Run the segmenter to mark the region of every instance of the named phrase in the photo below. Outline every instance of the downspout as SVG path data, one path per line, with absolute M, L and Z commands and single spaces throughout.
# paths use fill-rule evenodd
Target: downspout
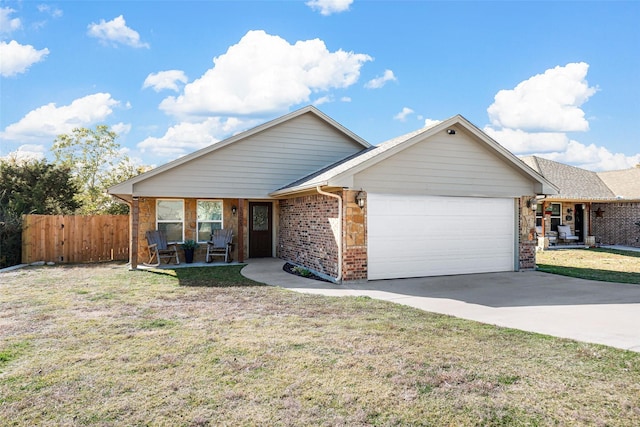
M 337 243 L 338 245 L 338 276 L 336 280 L 337 284 L 342 282 L 342 274 L 343 252 L 342 248 L 343 232 L 342 234 L 343 226 L 343 205 L 342 196 L 331 193 L 326 192 L 322 190 L 320 186 L 316 186 L 316 190 L 319 194 L 327 196 L 334 198 L 338 200 L 338 228 L 339 226 Z

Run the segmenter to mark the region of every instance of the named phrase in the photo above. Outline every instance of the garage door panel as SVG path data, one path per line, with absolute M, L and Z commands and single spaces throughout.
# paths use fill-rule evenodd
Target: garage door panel
M 368 235 L 369 279 L 375 279 L 503 271 L 512 271 L 514 267 L 514 204 L 512 199 L 467 198 L 368 194 Z

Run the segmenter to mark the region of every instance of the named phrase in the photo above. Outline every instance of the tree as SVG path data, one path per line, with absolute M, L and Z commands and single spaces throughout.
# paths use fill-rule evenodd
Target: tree
M 105 189 L 152 169 L 148 166 L 135 165 L 127 159 L 127 160 L 122 161 L 114 168 L 110 172 L 105 178 L 104 183 Z M 115 198 L 106 196 L 109 198 L 105 202 L 101 213 L 116 215 L 129 213 L 129 205 L 116 201 Z
M 128 206 L 116 202 L 105 192 L 109 186 L 137 175 L 143 169 L 134 167 L 128 157 L 122 151 L 120 145 L 115 141 L 119 136 L 106 125 L 98 125 L 94 130 L 83 128 L 74 128 L 71 134 L 61 134 L 55 140 L 52 149 L 57 163 L 70 168 L 81 190 L 77 197 L 81 205 L 78 213 L 85 214 L 118 213 L 128 213 Z
M 38 161 L 34 160 L 19 163 L 16 159 L 0 160 L 0 268 L 21 263 L 21 238 L 22 228 L 21 215 L 26 214 L 67 214 L 72 213 L 80 206 L 76 199 L 77 187 L 69 168 L 53 165 L 43 160 Z
M 75 198 L 78 188 L 68 167 L 53 165 L 43 160 L 37 161 L 33 160 L 21 163 L 9 160 L 0 160 L 0 192 L 2 196 L 0 200 L 0 208 L 20 214 L 71 214 L 80 206 Z

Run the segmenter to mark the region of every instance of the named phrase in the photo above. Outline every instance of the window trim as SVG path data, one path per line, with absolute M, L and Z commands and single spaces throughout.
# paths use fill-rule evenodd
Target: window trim
M 220 223 L 221 229 L 225 228 L 224 227 L 224 199 L 196 199 L 196 227 L 195 231 L 196 237 L 196 241 L 199 243 L 205 243 L 209 240 L 202 241 L 198 240 L 199 236 L 199 225 L 207 223 Z M 205 221 L 200 221 L 198 218 L 198 202 L 220 202 L 221 206 L 221 218 L 219 221 L 215 220 Z
M 156 226 L 156 230 L 159 230 L 158 224 L 163 223 L 182 223 L 182 239 L 176 243 L 184 243 L 185 239 L 185 199 L 176 199 L 160 198 L 156 200 L 156 210 L 155 214 Z M 179 220 L 158 220 L 158 204 L 162 201 L 169 201 L 174 202 L 178 201 L 182 203 L 182 220 L 178 221 Z
M 558 225 L 563 225 L 563 219 L 562 215 L 563 211 L 562 202 L 552 202 L 548 204 L 551 206 L 554 205 L 559 205 L 559 215 L 553 215 L 553 213 L 549 216 L 549 230 L 552 230 L 551 219 L 558 219 L 559 221 Z M 536 212 L 536 225 L 541 225 L 543 221 L 541 220 L 545 218 L 545 212 L 542 208 L 541 204 L 539 204 L 540 208 Z M 540 221 L 540 224 L 537 223 Z M 552 211 L 553 212 L 553 208 Z

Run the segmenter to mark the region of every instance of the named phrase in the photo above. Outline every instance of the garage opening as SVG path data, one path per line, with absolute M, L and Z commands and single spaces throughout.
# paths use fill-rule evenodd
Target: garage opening
M 509 271 L 514 271 L 515 261 L 515 205 L 513 199 L 504 198 L 455 197 L 424 196 L 368 193 L 367 198 L 368 253 L 368 280 Z

